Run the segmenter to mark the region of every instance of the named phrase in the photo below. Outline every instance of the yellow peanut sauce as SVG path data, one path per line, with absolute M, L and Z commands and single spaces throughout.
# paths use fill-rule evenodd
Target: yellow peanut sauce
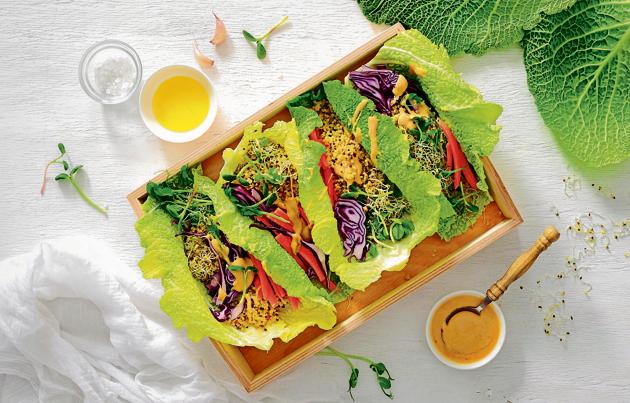
M 474 295 L 456 295 L 443 302 L 435 311 L 430 324 L 430 330 L 431 340 L 434 346 L 443 357 L 450 361 L 461 364 L 468 364 L 476 362 L 488 356 L 493 350 L 498 342 L 501 332 L 501 326 L 499 317 L 495 309 L 492 305 L 487 306 L 479 315 L 467 311 L 458 313 L 452 317 L 447 325 L 445 321 L 447 316 L 456 309 L 465 306 L 476 306 L 484 299 Z
M 376 116 L 370 116 L 368 119 L 368 132 L 370 140 L 370 158 L 375 167 L 377 164 L 378 146 L 377 135 L 378 120 Z

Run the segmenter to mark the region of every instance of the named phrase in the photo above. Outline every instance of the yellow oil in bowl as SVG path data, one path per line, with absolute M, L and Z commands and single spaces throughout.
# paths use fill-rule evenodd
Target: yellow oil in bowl
M 207 90 L 201 83 L 192 77 L 184 76 L 173 76 L 163 81 L 156 90 L 152 98 L 152 112 L 157 122 L 166 129 L 176 132 L 186 132 L 194 129 L 203 123 L 207 116 L 210 109 L 210 98 Z

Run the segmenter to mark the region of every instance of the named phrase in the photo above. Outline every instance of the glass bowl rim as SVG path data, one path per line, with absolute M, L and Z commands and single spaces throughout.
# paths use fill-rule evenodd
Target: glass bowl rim
M 131 46 L 124 42 L 119 40 L 108 39 L 96 43 L 89 47 L 84 53 L 79 64 L 78 72 L 80 85 L 86 94 L 96 101 L 102 104 L 118 104 L 127 101 L 137 90 L 142 80 L 142 63 L 136 51 Z M 134 84 L 126 96 L 112 100 L 99 96 L 87 79 L 87 67 L 94 56 L 103 50 L 109 48 L 114 48 L 122 51 L 130 56 L 136 69 L 136 78 Z

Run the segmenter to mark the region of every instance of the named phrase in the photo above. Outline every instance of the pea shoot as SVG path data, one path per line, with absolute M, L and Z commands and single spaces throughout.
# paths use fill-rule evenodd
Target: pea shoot
M 107 210 L 96 203 L 86 195 L 76 181 L 76 175 L 83 167 L 83 165 L 70 166 L 67 160 L 63 159 L 66 154 L 66 148 L 62 142 L 57 145 L 60 152 L 59 156 L 48 162 L 45 168 L 40 193 L 42 196 L 45 192 L 48 170 L 51 166 L 56 164 L 62 166 L 64 171 L 56 176 L 54 179 L 58 182 L 64 181 L 68 181 L 86 203 L 101 213 L 107 216 Z
M 359 374 L 359 369 L 353 365 L 352 359 L 362 361 L 368 364 L 370 369 L 374 372 L 378 384 L 383 394 L 393 400 L 393 395 L 391 391 L 392 383 L 393 379 L 385 365 L 380 362 L 376 362 L 368 358 L 363 356 L 343 353 L 331 347 L 327 347 L 316 354 L 322 356 L 332 356 L 340 358 L 347 364 L 351 371 L 348 383 L 348 392 L 354 402 L 353 392 L 351 391 L 357 387 Z
M 267 52 L 265 47 L 263 43 L 266 38 L 273 32 L 279 28 L 286 23 L 289 17 L 286 16 L 270 29 L 263 35 L 259 37 L 256 37 L 247 31 L 245 30 L 242 31 L 243 35 L 246 40 L 255 44 L 256 46 L 256 53 L 257 57 L 261 60 L 265 59 Z

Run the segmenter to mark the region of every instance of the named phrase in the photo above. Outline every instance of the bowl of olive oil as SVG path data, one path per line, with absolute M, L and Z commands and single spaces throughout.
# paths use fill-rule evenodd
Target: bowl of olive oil
M 215 119 L 217 112 L 217 99 L 215 90 L 206 75 L 198 69 L 183 65 L 173 65 L 162 68 L 149 77 L 141 90 L 139 102 L 141 116 L 148 129 L 159 138 L 168 142 L 181 143 L 187 142 L 197 139 L 210 129 Z

